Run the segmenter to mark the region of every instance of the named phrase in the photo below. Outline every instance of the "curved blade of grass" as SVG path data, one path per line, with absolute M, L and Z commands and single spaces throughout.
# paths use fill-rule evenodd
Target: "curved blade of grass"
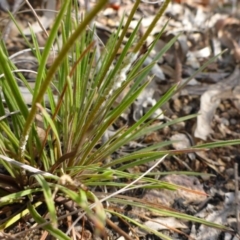
M 55 186 L 58 187 L 60 191 L 64 192 L 66 194 L 77 204 L 86 212 L 87 216 L 91 218 L 91 220 L 95 223 L 98 228 L 98 230 L 103 230 L 105 226 L 105 220 L 106 218 L 104 209 L 102 205 L 94 195 L 94 194 L 89 191 L 85 191 L 81 189 L 79 189 L 79 193 L 74 192 L 71 190 L 65 187 L 58 185 Z M 90 200 L 94 201 L 95 205 L 95 211 L 93 212 L 91 208 L 88 200 Z
M 12 105 L 16 108 L 13 110 L 17 110 L 19 109 L 25 119 L 27 118 L 28 114 L 28 109 L 21 94 L 19 90 L 18 85 L 15 79 L 15 77 L 10 67 L 11 65 L 9 60 L 4 53 L 1 47 L 0 50 L 0 61 L 1 63 L 0 68 L 1 72 L 3 72 L 5 76 L 5 78 L 2 82 L 3 87 L 8 96 L 10 97 Z M 11 97 L 14 96 L 14 98 Z
M 39 188 L 34 188 L 36 189 L 28 189 L 21 191 L 20 191 L 16 193 L 9 194 L 3 197 L 1 197 L 0 202 L 0 207 L 10 204 L 11 204 L 17 201 L 21 200 L 21 198 L 22 198 L 37 192 L 41 192 L 43 190 Z
M 24 210 L 18 214 L 8 220 L 2 224 L 0 226 L 0 231 L 1 231 L 11 226 L 21 219 L 28 214 L 29 214 L 30 211 L 27 209 Z M 43 202 L 38 202 L 34 204 L 33 207 L 35 208 L 41 205 L 42 203 Z
M 51 221 L 51 225 L 52 223 L 54 227 L 57 227 L 57 216 L 55 206 L 54 199 L 53 199 L 54 197 L 50 188 L 48 184 L 45 179 L 41 175 L 37 174 L 38 175 L 34 175 L 35 178 L 38 182 L 42 188 L 43 193 L 45 198 L 45 202 L 48 208 L 49 216 Z
M 165 216 L 172 217 L 189 221 L 191 221 L 206 225 L 207 226 L 220 229 L 227 231 L 232 231 L 229 228 L 222 225 L 206 221 L 206 220 L 196 217 L 185 214 L 178 212 L 174 211 L 166 210 L 162 208 L 156 204 L 155 203 L 156 207 L 154 207 L 154 203 L 148 203 L 144 202 L 144 204 L 141 202 L 136 202 L 137 198 L 135 201 L 130 201 L 126 199 L 114 198 L 112 198 L 108 201 L 112 202 L 111 201 L 121 204 L 129 204 L 135 207 L 142 208 L 152 212 L 154 212 L 162 216 Z
M 168 240 L 172 240 L 172 238 L 170 238 L 167 236 L 163 234 L 162 233 L 145 226 L 138 221 L 123 214 L 119 213 L 115 211 L 110 211 L 112 210 L 107 209 L 107 213 L 108 212 L 113 215 L 115 215 L 119 217 L 121 220 L 121 218 L 124 219 L 129 222 L 132 223 L 137 226 L 149 233 L 151 233 L 155 235 L 156 236 L 160 237 L 161 239 Z
M 93 222 L 95 227 L 96 227 L 95 232 L 97 234 L 101 233 L 104 231 L 106 222 L 106 214 L 104 208 L 102 204 L 98 199 L 91 191 L 87 191 L 86 193 L 82 190 L 80 190 L 80 194 L 82 198 L 83 195 L 87 197 L 86 201 L 87 200 L 93 202 L 94 206 L 94 213 L 91 209 L 91 211 L 88 210 L 89 206 L 85 206 L 87 207 L 85 211 L 86 211 L 87 215 L 90 217 Z
M 220 147 L 224 147 L 228 146 L 239 145 L 240 143 L 240 139 L 235 139 L 237 140 L 229 140 L 219 141 L 207 143 L 202 144 L 193 146 L 196 148 L 206 148 L 210 149 Z
M 11 143 L 12 146 L 16 151 L 19 143 L 19 141 L 17 137 L 16 137 L 11 129 L 5 122 L 1 121 L 0 124 L 0 126 L 1 132 L 6 134 L 6 136 Z
M 71 240 L 71 238 L 69 237 L 60 230 L 53 227 L 49 221 L 49 224 L 44 225 L 46 224 L 44 223 L 48 223 L 47 222 L 44 218 L 43 219 L 40 215 L 35 209 L 36 207 L 34 205 L 30 204 L 28 204 L 28 209 L 30 213 L 34 219 L 38 224 L 44 224 L 42 227 L 44 229 L 48 231 L 52 236 L 56 237 L 56 239 L 67 240 Z

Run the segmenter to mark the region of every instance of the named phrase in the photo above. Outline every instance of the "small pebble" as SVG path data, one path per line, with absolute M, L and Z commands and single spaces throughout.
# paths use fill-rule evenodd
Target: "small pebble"
M 225 125 L 225 126 L 229 126 L 229 120 L 225 118 L 221 118 L 221 123 Z
M 232 125 L 236 125 L 237 124 L 237 120 L 235 119 L 230 119 L 230 124 Z

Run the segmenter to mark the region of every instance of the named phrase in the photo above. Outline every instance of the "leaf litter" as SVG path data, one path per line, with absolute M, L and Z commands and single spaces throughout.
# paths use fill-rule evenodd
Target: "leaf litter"
M 174 0 L 169 6 L 162 20 L 157 23 L 152 34 L 147 40 L 146 46 L 150 46 L 154 38 L 161 30 L 165 23 L 169 21 L 168 25 L 158 42 L 144 64 L 148 65 L 168 42 L 173 37 L 181 33 L 176 43 L 169 49 L 165 55 L 154 64 L 151 72 L 154 76 L 147 88 L 139 97 L 130 110 L 122 117 L 125 122 L 137 121 L 173 84 L 186 82 L 193 74 L 201 66 L 210 58 L 224 51 L 226 51 L 202 71 L 197 73 L 162 109 L 158 109 L 152 117 L 156 118 L 152 124 L 162 123 L 191 114 L 198 114 L 197 118 L 166 127 L 140 139 L 121 149 L 115 154 L 124 155 L 134 151 L 163 141 L 176 140 L 171 147 L 163 147 L 167 149 L 186 149 L 194 145 L 219 140 L 232 140 L 240 137 L 240 104 L 239 73 L 240 51 L 240 3 L 227 1 L 197 1 L 193 0 L 181 1 Z M 234 190 L 235 186 L 233 172 L 234 160 L 240 154 L 238 147 L 234 146 L 193 153 L 187 153 L 180 156 L 170 156 L 155 170 L 162 173 L 192 170 L 197 172 L 206 173 L 201 178 L 172 174 L 168 176 L 159 176 L 159 180 L 185 187 L 188 191 L 181 188 L 176 191 L 156 189 L 148 190 L 141 194 L 136 193 L 136 196 L 149 203 L 157 203 L 174 209 L 182 213 L 186 213 L 218 223 L 237 231 L 237 223 L 234 213 Z M 229 239 L 235 234 L 226 231 L 213 229 L 201 224 L 193 224 L 169 217 L 164 217 L 151 213 L 143 212 L 149 219 L 140 218 L 146 226 L 169 235 L 173 239 L 187 239 L 185 233 L 194 239 Z M 119 24 L 121 18 L 124 12 L 127 17 L 134 3 L 129 0 L 123 0 L 112 3 L 97 17 L 95 22 L 101 39 L 104 43 Z M 10 56 L 27 48 L 16 29 L 7 16 L 6 9 L 15 13 L 24 1 L 6 1 L 0 0 L 0 7 L 1 28 Z M 156 11 L 160 7 L 161 3 L 142 2 L 130 26 L 128 36 L 136 26 L 137 20 L 142 19 L 139 35 L 146 31 Z M 46 38 L 45 33 L 31 14 L 22 12 L 16 15 L 25 35 L 28 37 L 30 30 L 28 23 L 36 34 L 38 42 L 43 46 Z M 37 70 L 36 62 L 31 54 L 26 53 L 13 57 L 17 67 L 35 71 Z M 39 18 L 45 29 L 49 29 L 55 16 L 54 12 L 48 11 L 38 12 Z M 58 1 L 47 1 L 46 9 L 58 9 Z M 131 172 L 144 172 L 149 166 L 145 164 L 127 171 Z M 43 1 L 30 1 L 34 8 L 43 7 Z M 89 235 L 86 239 L 92 239 L 91 233 L 79 227 L 79 231 Z M 142 210 L 132 208 L 131 214 L 140 215 Z M 144 235 L 139 239 L 160 239 L 156 237 Z M 31 82 L 35 76 L 23 72 Z M 113 128 L 118 128 L 123 125 L 120 119 Z M 23 88 L 24 97 L 28 100 L 28 92 Z M 127 232 L 130 236 L 132 231 L 125 227 Z M 114 134 L 114 129 L 108 129 L 109 133 Z M 168 230 L 178 228 L 181 232 Z M 83 6 L 84 1 L 79 1 L 80 7 Z M 15 233 L 15 229 L 8 232 Z M 94 5 L 94 0 L 89 2 Z M 117 220 L 115 224 L 121 224 Z

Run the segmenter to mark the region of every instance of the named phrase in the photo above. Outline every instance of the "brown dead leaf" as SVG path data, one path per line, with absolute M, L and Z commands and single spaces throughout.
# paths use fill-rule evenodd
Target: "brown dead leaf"
M 153 230 L 157 230 L 155 231 L 166 229 L 172 228 L 176 229 L 177 228 L 181 229 L 185 229 L 189 227 L 181 221 L 176 219 L 177 218 L 169 217 L 157 217 L 159 218 L 154 218 L 151 220 L 147 220 L 149 221 L 144 222 L 144 226 L 145 226 Z
M 211 85 L 208 90 L 203 93 L 200 99 L 201 103 L 200 102 L 200 107 L 199 114 L 197 118 L 197 123 L 196 128 L 194 134 L 194 136 L 203 140 L 206 140 L 209 135 L 209 134 L 213 133 L 212 126 L 211 128 L 211 123 L 215 113 L 215 111 L 219 105 L 221 97 L 228 98 L 233 98 L 229 95 L 232 95 L 232 88 L 234 88 L 239 85 L 239 69 L 236 65 L 236 67 L 233 73 L 226 79 L 217 84 Z
M 183 187 L 185 190 L 181 189 L 174 191 L 169 190 L 165 189 L 152 189 L 146 192 L 143 198 L 143 200 L 150 202 L 161 204 L 163 204 L 169 207 L 173 204 L 175 200 L 182 198 L 186 203 L 198 203 L 206 199 L 206 193 L 205 193 L 202 185 L 196 177 L 193 177 L 181 175 L 176 175 L 172 175 L 166 176 L 161 179 L 161 181 L 170 183 L 178 185 Z M 189 191 L 187 191 L 188 188 Z
M 187 134 L 180 133 L 178 133 L 171 136 L 170 140 L 173 141 L 172 145 L 174 149 L 179 150 L 187 148 L 189 148 L 191 145 L 189 138 L 185 135 Z
M 240 47 L 238 43 L 240 39 L 240 20 L 237 20 L 239 19 L 228 17 L 230 18 L 221 19 L 216 22 L 215 27 L 217 31 L 218 37 L 221 43 L 225 46 L 232 50 L 233 54 L 234 57 L 236 62 L 240 62 Z

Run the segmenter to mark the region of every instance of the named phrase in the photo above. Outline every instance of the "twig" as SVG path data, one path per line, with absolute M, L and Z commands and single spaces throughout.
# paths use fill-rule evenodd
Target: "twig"
M 49 233 L 45 230 L 42 235 L 40 239 L 41 240 L 46 240 L 47 236 L 48 238 Z
M 36 19 L 39 25 L 45 34 L 47 38 L 48 36 L 49 38 L 49 35 L 46 30 L 39 18 L 36 12 L 32 6 L 29 2 L 28 0 L 25 0 L 25 3 L 28 5 Z
M 127 240 L 133 240 L 128 234 L 121 229 L 109 219 L 107 217 L 106 221 L 108 226 L 109 226 L 114 229 L 114 230 L 120 234 L 120 236 L 122 236 Z

